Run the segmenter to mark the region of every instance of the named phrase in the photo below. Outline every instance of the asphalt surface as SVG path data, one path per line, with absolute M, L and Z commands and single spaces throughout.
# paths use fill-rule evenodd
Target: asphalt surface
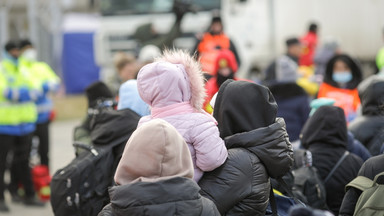
M 51 124 L 50 130 L 51 134 L 50 141 L 50 154 L 51 172 L 52 174 L 58 169 L 63 167 L 69 163 L 74 157 L 74 151 L 72 146 L 73 128 L 82 122 L 79 120 L 66 120 L 64 121 L 58 121 Z M 22 204 L 12 203 L 10 196 L 7 191 L 5 194 L 7 203 L 10 209 L 10 213 L 0 213 L 0 215 L 25 216 L 52 216 L 54 215 L 52 211 L 50 203 L 46 203 L 45 207 L 28 207 Z

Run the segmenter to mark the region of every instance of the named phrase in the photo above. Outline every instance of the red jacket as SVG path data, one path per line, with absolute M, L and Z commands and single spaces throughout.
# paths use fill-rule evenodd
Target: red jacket
M 312 32 L 308 32 L 308 34 L 301 38 L 301 42 L 303 45 L 303 52 L 299 60 L 299 65 L 308 66 L 312 66 L 313 64 L 313 59 L 315 51 L 317 44 L 317 36 L 316 34 Z
M 218 92 L 220 86 L 217 85 L 217 74 L 220 67 L 220 63 L 222 60 L 226 60 L 226 63 L 229 68 L 235 73 L 237 72 L 238 68 L 238 67 L 235 56 L 234 55 L 230 50 L 226 49 L 227 50 L 220 50 L 214 62 L 213 73 L 212 72 L 213 77 L 208 80 L 205 86 L 207 94 L 206 100 L 205 100 L 204 104 L 204 108 L 207 112 L 211 113 L 212 110 L 206 108 L 212 98 L 216 92 Z M 233 79 L 237 80 L 237 77 Z

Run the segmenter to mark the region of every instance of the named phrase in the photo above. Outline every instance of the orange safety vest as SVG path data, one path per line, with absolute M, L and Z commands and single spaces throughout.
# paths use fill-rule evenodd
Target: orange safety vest
M 354 114 L 360 105 L 361 104 L 357 88 L 353 89 L 343 89 L 335 87 L 326 83 L 322 83 L 319 90 L 318 94 L 318 98 L 327 97 L 325 98 L 330 98 L 335 100 L 335 104 L 334 105 L 339 107 L 343 109 L 347 117 L 350 114 Z
M 220 49 L 217 49 L 218 46 L 222 49 L 229 49 L 230 47 L 230 39 L 224 34 L 216 35 L 212 35 L 209 33 L 205 33 L 201 41 L 198 46 L 198 50 L 200 57 L 200 62 L 202 66 L 202 70 L 207 73 L 211 75 L 213 75 L 217 72 L 215 70 L 214 72 L 216 59 Z

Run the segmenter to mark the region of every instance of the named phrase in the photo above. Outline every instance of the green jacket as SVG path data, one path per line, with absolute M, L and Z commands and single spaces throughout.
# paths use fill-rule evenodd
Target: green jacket
M 38 112 L 38 116 L 37 123 L 43 123 L 49 121 L 51 112 L 53 109 L 53 105 L 52 101 L 48 96 L 48 92 L 55 92 L 59 87 L 60 82 L 60 78 L 56 75 L 49 65 L 43 62 L 34 61 L 30 61 L 22 57 L 19 58 L 19 63 L 21 70 L 25 70 L 29 71 L 32 77 L 33 81 L 39 85 L 43 90 L 43 94 L 36 102 Z
M 384 47 L 380 49 L 376 57 L 376 63 L 379 70 L 383 69 L 384 67 Z

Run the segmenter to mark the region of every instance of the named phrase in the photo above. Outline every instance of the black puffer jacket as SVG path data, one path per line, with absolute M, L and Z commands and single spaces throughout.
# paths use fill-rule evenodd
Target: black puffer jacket
M 384 155 L 380 155 L 371 158 L 366 161 L 363 165 L 359 171 L 358 175 L 360 176 L 364 176 L 372 180 L 373 180 L 376 175 L 382 172 L 384 172 Z M 358 199 L 362 192 L 359 190 L 354 188 L 350 188 L 346 193 L 343 200 L 340 210 L 340 216 L 352 216 Z M 383 184 L 384 184 L 383 177 L 379 178 L 378 183 Z
M 320 176 L 324 180 L 342 156 L 347 151 L 347 130 L 345 118 L 343 110 L 339 107 L 327 106 L 323 106 L 318 109 L 305 125 L 302 132 L 302 143 L 303 147 L 311 151 L 313 158 L 313 166 L 317 168 Z M 332 211 L 337 215 L 343 198 L 345 193 L 344 190 L 345 185 L 355 178 L 363 162 L 361 158 L 351 153 L 350 153 L 325 185 L 327 198 L 327 204 L 331 211 Z
M 372 76 L 361 83 L 358 87 L 359 96 L 361 100 L 362 104 L 362 116 L 358 116 L 355 120 L 351 122 L 348 128 L 354 135 L 356 139 L 365 145 L 372 155 L 379 155 L 380 149 L 384 142 L 384 78 L 379 76 Z
M 202 197 L 199 193 L 200 187 L 191 179 L 179 177 L 155 182 L 140 182 L 119 186 L 112 187 L 109 191 L 111 199 L 111 204 L 107 205 L 97 216 L 126 216 L 130 215 L 171 216 L 175 215 L 196 216 L 220 216 L 214 204 L 209 199 Z M 183 194 L 179 192 L 183 190 Z
M 277 105 L 270 91 L 265 87 L 250 82 L 227 80 L 220 88 L 214 107 L 214 116 L 217 120 L 221 138 L 225 139 L 226 145 L 228 149 L 228 159 L 222 166 L 211 172 L 205 173 L 199 183 L 202 189 L 201 193 L 213 201 L 222 215 L 264 215 L 268 204 L 270 185 L 269 177 L 280 177 L 288 172 L 293 162 L 292 155 L 292 148 L 285 127 L 284 119 L 276 119 Z

